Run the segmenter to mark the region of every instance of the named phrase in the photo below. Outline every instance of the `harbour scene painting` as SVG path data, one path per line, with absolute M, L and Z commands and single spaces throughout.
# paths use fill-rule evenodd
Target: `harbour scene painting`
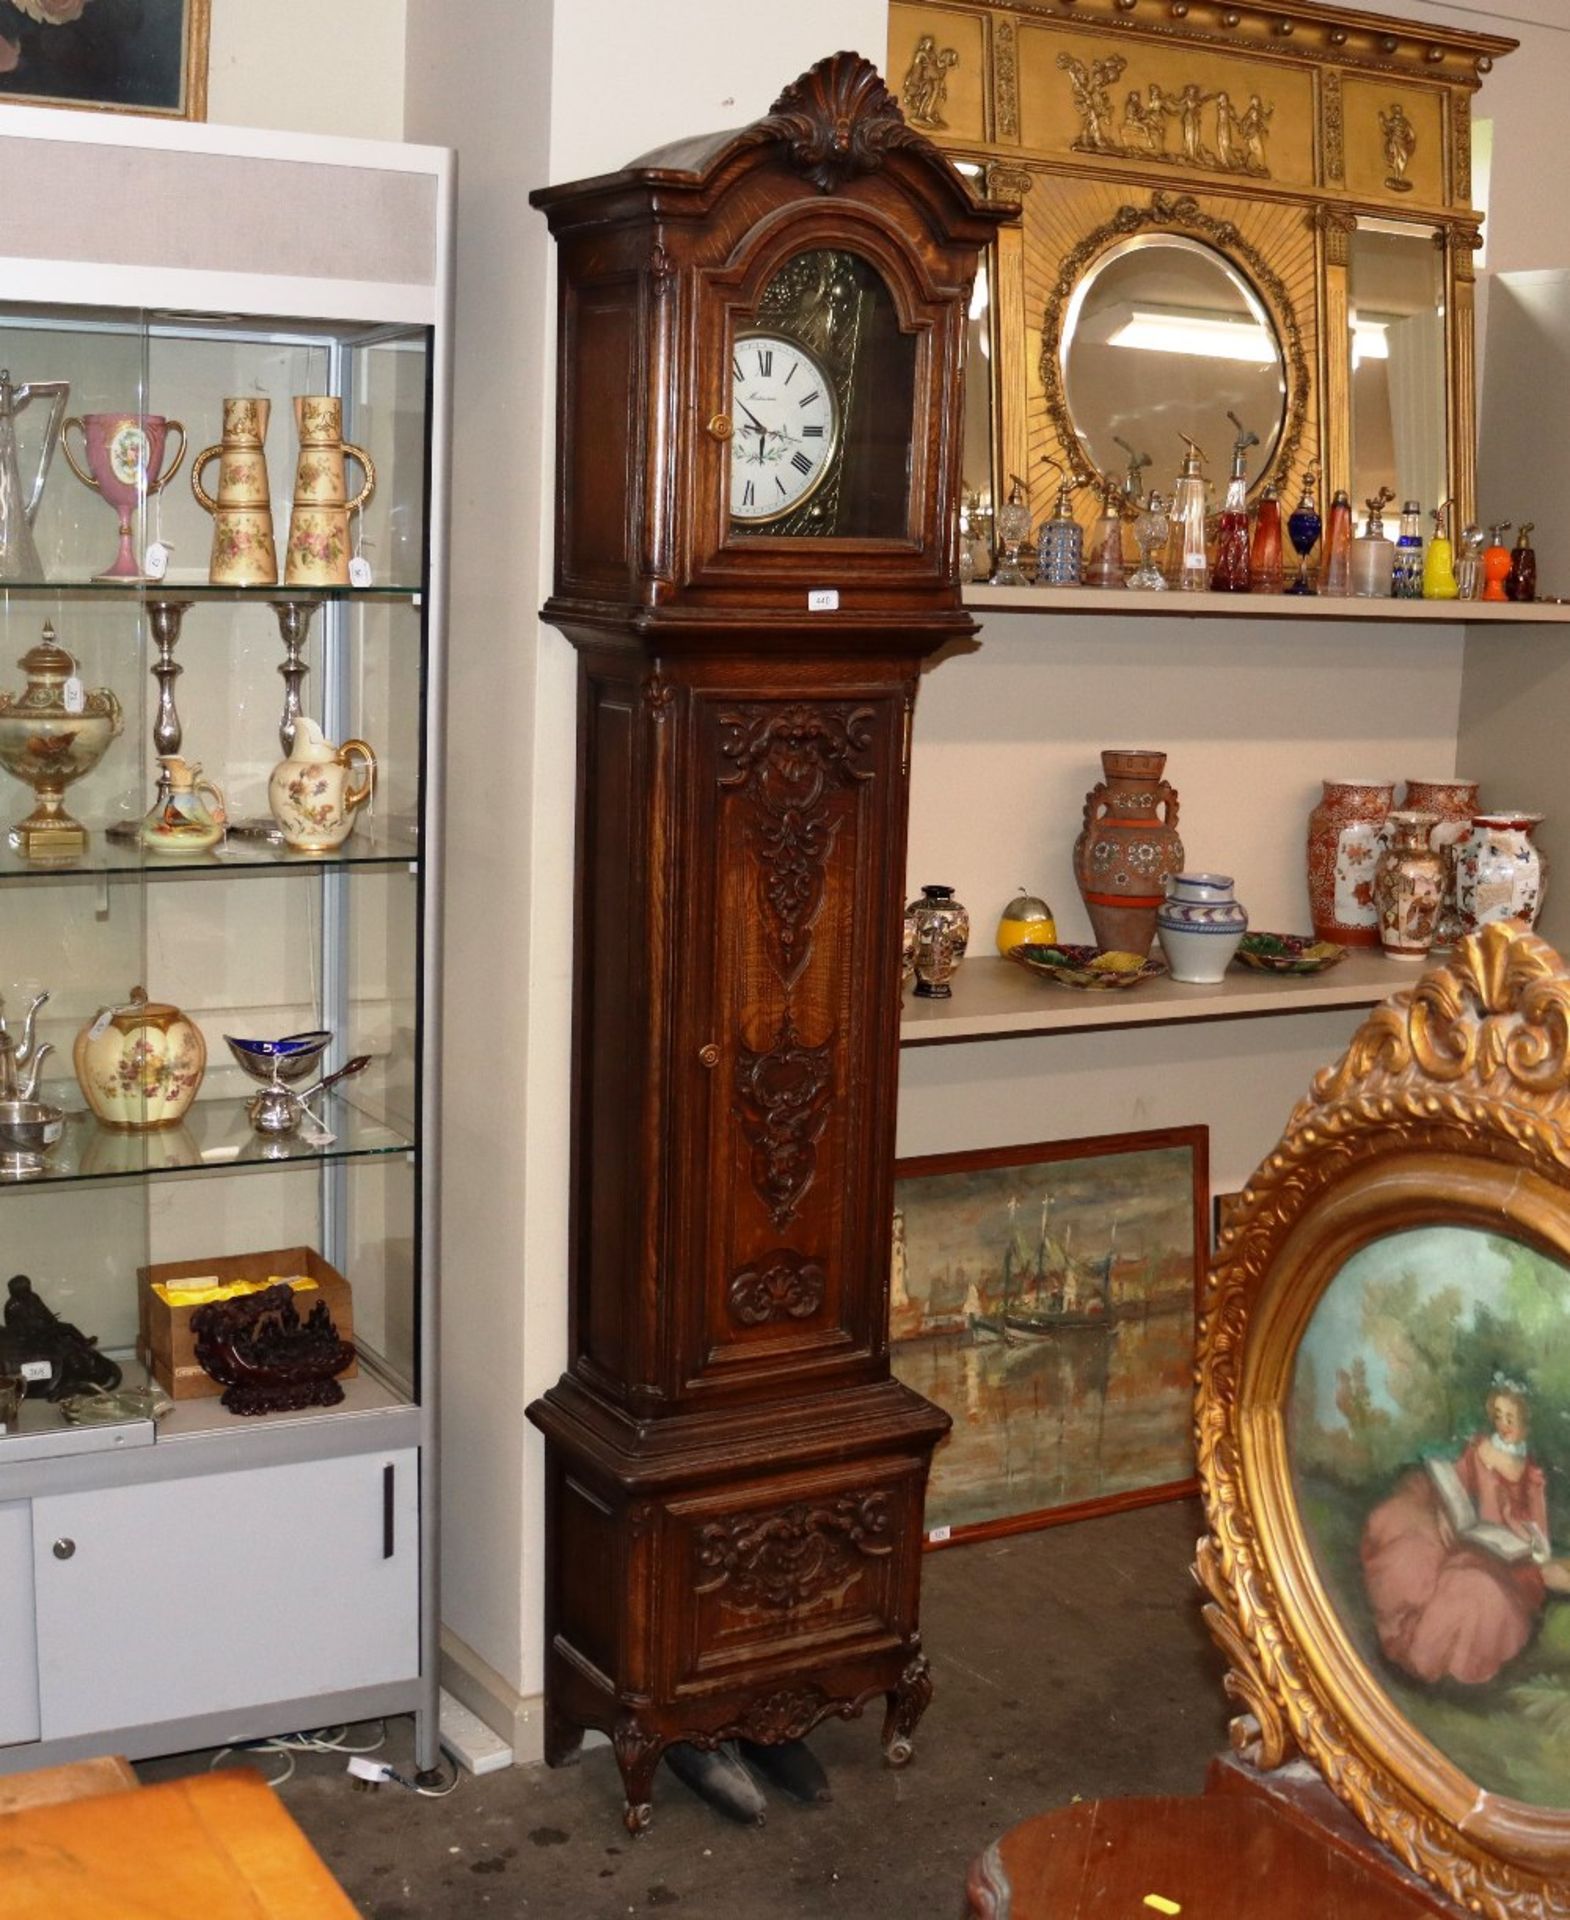
M 891 1359 L 896 1376 L 950 1413 L 955 1426 L 936 1452 L 927 1503 L 927 1529 L 986 1532 L 1018 1529 L 1187 1492 L 1194 1483 L 1192 1410 L 1196 1288 L 1204 1259 L 1208 1189 L 1206 1128 L 1184 1128 L 906 1160 L 896 1167 L 891 1293 Z
M 1338 1623 L 1397 1710 L 1438 1752 L 1487 1792 L 1542 1808 L 1570 1809 L 1570 1267 L 1521 1240 L 1468 1225 L 1432 1224 L 1385 1235 L 1352 1254 L 1321 1294 L 1296 1352 L 1287 1429 L 1296 1496 L 1312 1557 Z

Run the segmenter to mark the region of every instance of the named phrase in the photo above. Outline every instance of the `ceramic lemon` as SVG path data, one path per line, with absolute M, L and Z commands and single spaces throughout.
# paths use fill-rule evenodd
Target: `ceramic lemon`
M 996 942 L 998 951 L 1005 956 L 1020 944 L 1053 945 L 1058 937 L 1055 921 L 1048 903 L 1038 897 L 1022 891 L 1005 907 L 997 929 Z

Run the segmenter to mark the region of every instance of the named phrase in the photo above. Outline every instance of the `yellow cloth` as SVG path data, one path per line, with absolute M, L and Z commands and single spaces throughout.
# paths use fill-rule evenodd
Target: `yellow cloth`
M 220 1302 L 258 1292 L 275 1285 L 285 1284 L 295 1291 L 314 1290 L 318 1284 L 312 1279 L 300 1276 L 272 1277 L 266 1280 L 248 1281 L 242 1280 L 224 1284 L 216 1280 L 189 1282 L 180 1285 L 158 1282 L 152 1283 L 152 1290 L 169 1307 L 198 1306 Z

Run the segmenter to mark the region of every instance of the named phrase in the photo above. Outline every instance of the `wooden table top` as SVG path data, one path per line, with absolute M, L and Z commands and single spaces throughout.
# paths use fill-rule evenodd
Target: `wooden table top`
M 972 1864 L 967 1889 L 974 1920 L 1186 1920 L 1432 1920 L 1435 1908 L 1428 1900 L 1408 1894 L 1262 1802 L 1228 1794 L 1191 1798 L 1111 1800 L 1073 1805 L 1035 1817 L 1011 1829 Z
M 267 1784 L 251 1769 L 239 1768 L 127 1792 L 114 1792 L 0 1815 L 0 1877 L 5 1913 L 19 1920 L 356 1920 L 356 1911 Z

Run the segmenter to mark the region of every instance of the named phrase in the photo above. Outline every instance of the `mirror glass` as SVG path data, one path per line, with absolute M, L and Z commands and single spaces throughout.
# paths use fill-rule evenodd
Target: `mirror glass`
M 1256 480 L 1268 470 L 1284 425 L 1287 393 L 1284 354 L 1268 310 L 1240 270 L 1216 250 L 1185 236 L 1138 234 L 1105 252 L 1080 281 L 1065 313 L 1061 368 L 1069 415 L 1087 460 L 1102 476 L 1121 478 L 1129 464 L 1129 448 L 1153 458 L 1144 486 L 1168 486 L 1183 454 L 1180 434 L 1189 434 L 1207 454 L 1212 475 L 1223 480 L 1235 431 L 1225 416 L 1234 411 L 1262 443 L 1250 452 L 1249 472 Z
M 1351 243 L 1350 280 L 1352 477 L 1355 506 L 1387 486 L 1398 508 L 1407 500 L 1418 500 L 1425 512 L 1438 506 L 1447 491 L 1445 336 L 1442 253 L 1430 230 L 1361 221 Z
M 978 265 L 969 311 L 964 390 L 964 445 L 960 510 L 962 541 L 970 546 L 969 567 L 977 578 L 985 579 L 991 569 L 993 529 L 993 449 L 991 398 L 993 382 L 993 315 L 990 274 L 984 257 Z

